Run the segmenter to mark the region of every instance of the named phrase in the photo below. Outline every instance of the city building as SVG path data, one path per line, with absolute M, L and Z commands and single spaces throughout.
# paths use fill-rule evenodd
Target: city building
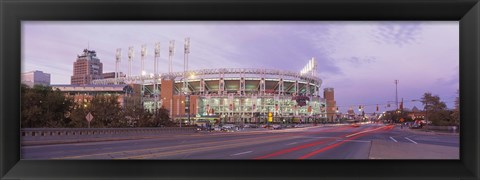
M 53 85 L 51 86 L 53 90 L 59 90 L 63 92 L 67 96 L 73 97 L 75 103 L 88 105 L 86 104 L 91 101 L 96 95 L 107 95 L 105 96 L 113 95 L 117 95 L 118 101 L 121 106 L 125 106 L 127 102 L 127 97 L 138 97 L 138 90 L 135 95 L 134 87 L 127 85 L 123 84 L 119 85 L 96 85 L 90 84 L 92 85 Z
M 71 77 L 71 84 L 74 85 L 82 85 L 91 84 L 92 80 L 101 79 L 102 79 L 103 68 L 103 64 L 101 63 L 99 58 L 96 56 L 96 52 L 92 50 L 84 49 L 83 53 L 82 55 L 78 55 L 73 67 L 73 74 Z
M 416 106 L 414 106 L 411 111 L 406 111 L 408 112 L 408 116 L 411 117 L 412 120 L 416 120 L 419 119 L 424 120 L 426 115 L 426 112 L 418 109 Z
M 115 72 L 109 72 L 107 73 L 103 73 L 101 77 L 103 78 L 101 79 L 115 78 Z M 118 77 L 126 77 L 126 75 L 124 73 L 120 72 L 118 73 Z
M 347 118 L 350 119 L 355 119 L 356 115 L 354 110 L 352 109 L 354 108 L 349 108 L 346 114 Z
M 335 120 L 336 119 L 336 115 L 337 111 L 336 102 L 334 96 L 334 88 L 325 88 L 324 91 L 324 96 L 326 103 L 326 115 L 328 120 L 331 121 Z
M 36 70 L 37 71 L 32 71 L 24 73 L 22 73 L 21 79 L 21 83 L 24 84 L 28 85 L 29 87 L 33 87 L 34 85 L 38 85 L 49 86 L 50 84 L 50 74 L 40 71 Z

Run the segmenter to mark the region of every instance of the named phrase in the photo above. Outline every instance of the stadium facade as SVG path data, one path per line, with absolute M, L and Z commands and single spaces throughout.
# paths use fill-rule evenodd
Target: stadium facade
M 274 123 L 283 122 L 312 122 L 320 120 L 334 121 L 336 117 L 336 111 L 333 88 L 325 88 L 323 92 L 324 97 L 320 97 L 322 80 L 310 74 L 305 74 L 289 71 L 269 69 L 229 68 L 221 68 L 217 69 L 205 69 L 182 72 L 165 73 L 147 76 L 134 76 L 94 80 L 93 83 L 99 85 L 124 84 L 139 85 L 143 86 L 140 95 L 143 106 L 152 111 L 163 106 L 170 111 L 170 117 L 177 121 L 183 121 L 187 123 L 199 120 L 221 121 L 227 123 L 235 123 L 239 122 L 252 123 L 265 122 L 269 121 Z

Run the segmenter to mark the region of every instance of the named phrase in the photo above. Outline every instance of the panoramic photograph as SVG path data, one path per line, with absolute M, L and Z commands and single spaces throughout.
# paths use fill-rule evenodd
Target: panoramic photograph
M 109 160 L 113 159 L 180 160 L 261 160 L 282 159 L 291 160 L 362 159 L 366 160 L 403 159 L 460 159 L 459 64 L 459 21 L 21 21 L 21 51 L 21 160 Z

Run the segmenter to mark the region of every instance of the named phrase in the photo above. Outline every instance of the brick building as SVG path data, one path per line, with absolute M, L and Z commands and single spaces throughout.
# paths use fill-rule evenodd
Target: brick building
M 96 52 L 92 50 L 84 49 L 83 54 L 81 55 L 77 55 L 77 59 L 74 63 L 73 72 L 73 76 L 71 76 L 71 84 L 74 85 L 82 85 L 91 84 L 92 80 L 101 79 L 102 79 L 103 69 L 103 65 L 100 61 L 100 59 L 96 57 Z

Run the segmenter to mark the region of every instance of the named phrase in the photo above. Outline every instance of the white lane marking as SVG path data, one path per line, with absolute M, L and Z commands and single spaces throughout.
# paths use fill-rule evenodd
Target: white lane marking
M 301 137 L 299 138 L 313 139 L 317 139 L 330 138 L 339 138 L 337 137 Z
M 370 141 L 360 140 L 336 140 L 339 141 L 353 142 L 359 142 L 366 143 L 370 143 Z
M 406 139 L 415 144 L 419 144 L 418 143 L 407 137 L 403 137 Z
M 244 152 L 233 154 L 230 156 L 235 156 L 249 153 L 254 152 L 252 151 L 248 151 Z
M 345 136 L 346 137 L 348 138 L 349 137 L 365 133 L 373 131 L 387 127 L 389 126 L 383 126 L 385 127 L 381 127 L 373 129 L 363 131 L 355 133 Z
M 390 137 L 391 140 L 395 142 L 399 142 L 396 140 L 392 137 Z
M 290 145 L 297 144 L 297 142 L 294 142 L 290 143 L 286 144 L 286 145 Z

